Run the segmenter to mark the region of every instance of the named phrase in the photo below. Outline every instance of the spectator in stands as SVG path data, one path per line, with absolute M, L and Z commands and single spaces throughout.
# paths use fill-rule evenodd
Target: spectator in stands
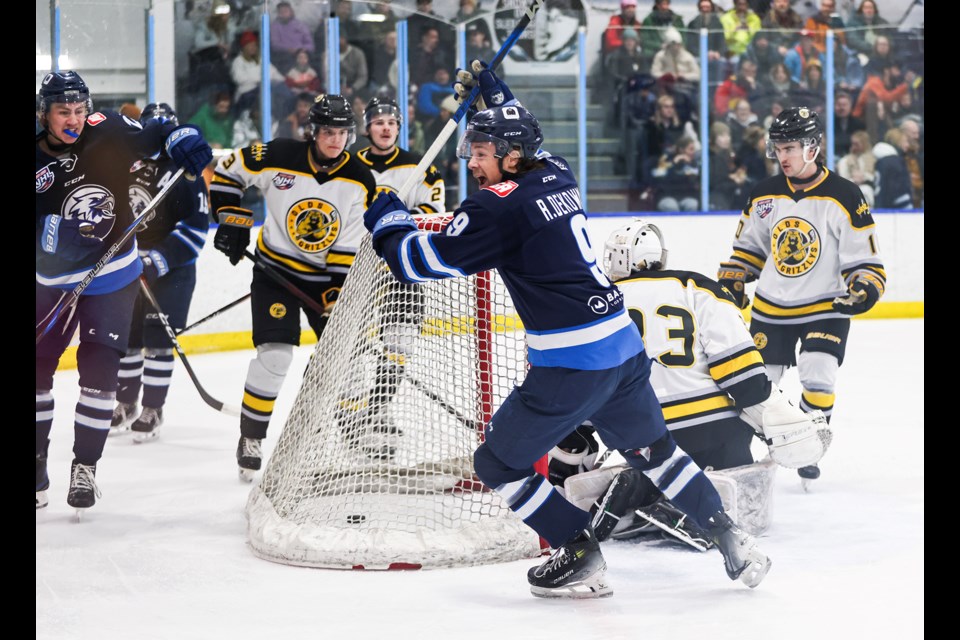
M 233 90 L 229 75 L 229 60 L 237 29 L 236 21 L 232 15 L 230 5 L 225 2 L 216 2 L 207 16 L 195 26 L 193 44 L 188 55 L 190 68 L 188 86 L 193 93 L 202 91 L 211 93 L 221 90 Z
M 732 106 L 734 101 L 741 98 L 748 98 L 763 93 L 758 81 L 756 63 L 745 57 L 740 61 L 739 70 L 735 76 L 731 76 L 718 87 L 714 97 L 714 114 L 719 117 L 725 117 Z
M 847 92 L 856 98 L 865 81 L 865 74 L 864 69 L 856 52 L 838 39 L 834 39 L 834 83 L 835 89 Z
M 259 94 L 262 73 L 261 68 L 260 49 L 258 35 L 251 31 L 245 31 L 240 37 L 240 54 L 233 59 L 230 69 L 230 76 L 236 86 L 235 95 L 235 110 L 238 115 L 260 99 Z M 289 107 L 293 95 L 285 83 L 285 77 L 271 64 L 269 70 L 273 100 L 272 107 L 279 113 L 285 113 Z
M 223 149 L 232 147 L 234 117 L 232 108 L 233 104 L 230 92 L 226 91 L 218 91 L 211 95 L 210 100 L 202 105 L 196 113 L 186 121 L 197 126 L 203 133 L 205 138 L 213 149 Z
M 884 69 L 892 62 L 896 61 L 897 58 L 891 46 L 891 38 L 887 35 L 878 35 L 874 43 L 874 48 L 870 55 L 867 63 L 864 68 L 866 76 L 878 76 L 882 75 Z
M 454 16 L 453 22 L 460 24 L 466 23 L 465 30 L 468 41 L 472 31 L 478 31 L 482 36 L 486 47 L 492 47 L 492 39 L 489 27 L 486 20 L 481 16 L 481 12 L 478 0 L 460 0 L 458 12 Z M 466 60 L 479 59 L 489 61 L 494 56 L 486 57 L 474 56 L 468 52 L 466 56 Z M 501 68 L 496 71 L 500 75 Z
M 873 153 L 876 159 L 875 168 L 875 203 L 877 208 L 898 209 L 909 209 L 913 203 L 913 197 L 911 185 L 911 176 L 904 157 L 905 135 L 897 128 L 891 128 L 886 134 L 883 141 L 873 146 Z
M 417 99 L 417 114 L 419 118 L 433 119 L 439 116 L 440 104 L 445 97 L 454 93 L 451 83 L 450 74 L 447 68 L 440 68 L 436 69 L 433 80 L 420 86 Z
M 453 185 L 458 184 L 458 159 L 456 154 L 458 142 L 456 136 L 450 136 L 438 154 L 433 163 L 439 172 L 446 185 Z M 452 94 L 446 96 L 440 103 L 437 117 L 427 125 L 423 132 L 426 140 L 435 140 L 459 107 L 456 97 Z M 452 206 L 449 210 L 455 209 L 459 201 L 451 202 Z
M 351 43 L 362 49 L 371 68 L 379 56 L 381 47 L 388 41 L 388 34 L 393 33 L 393 44 L 389 57 L 391 61 L 396 59 L 396 25 L 399 19 L 393 12 L 390 3 L 372 3 L 367 3 L 370 8 L 369 12 L 377 19 L 363 22 L 354 21 L 358 26 L 358 32 L 354 34 L 349 34 Z M 370 67 L 370 74 L 379 87 L 387 83 L 385 75 L 390 63 L 388 61 L 382 68 L 383 76 L 376 76 Z M 413 34 L 408 29 L 408 38 L 416 38 Z
M 408 138 L 407 149 L 421 156 L 426 149 L 425 135 L 423 125 L 416 117 L 415 103 L 416 104 L 415 96 L 411 95 L 408 99 L 408 112 L 407 116 Z
M 656 190 L 656 206 L 658 211 L 696 211 L 700 209 L 700 171 L 699 146 L 697 142 L 686 135 L 677 140 L 674 154 L 661 156 L 658 166 L 652 171 L 652 181 Z
M 640 32 L 641 38 L 641 45 L 644 53 L 651 61 L 655 54 L 663 48 L 663 38 L 666 28 L 672 26 L 679 30 L 684 30 L 683 18 L 672 10 L 670 0 L 653 0 L 653 7 L 650 13 L 645 16 L 641 24 Z
M 798 92 L 791 97 L 794 104 L 807 106 L 818 113 L 825 113 L 826 85 L 823 75 L 823 67 L 818 59 L 809 59 L 806 65 Z
M 781 57 L 785 56 L 788 50 L 796 44 L 798 33 L 802 27 L 803 21 L 799 14 L 790 6 L 790 0 L 773 0 L 769 11 L 765 13 L 761 21 L 761 28 L 768 34 L 771 44 L 776 47 Z
M 809 60 L 819 60 L 821 64 L 821 69 L 825 61 L 824 55 L 818 52 L 813 42 L 813 33 L 805 29 L 800 32 L 799 43 L 790 49 L 784 56 L 784 63 L 789 71 L 791 77 L 795 82 L 800 83 L 803 78 L 803 72 Z
M 791 105 L 786 98 L 777 97 L 771 101 L 768 108 L 765 112 L 761 112 L 762 118 L 762 123 L 765 129 L 768 130 L 770 126 L 783 109 Z M 775 173 L 779 172 L 779 163 L 777 162 L 772 163 Z
M 835 38 L 845 44 L 846 39 L 843 20 L 836 11 L 836 0 L 820 0 L 819 10 L 805 21 L 803 28 L 813 33 L 813 44 L 819 53 L 826 53 L 826 34 L 828 30 L 833 29 Z
M 700 41 L 700 29 L 708 29 L 707 40 L 708 82 L 714 87 L 729 75 L 727 64 L 727 47 L 722 24 L 720 20 L 720 10 L 712 0 L 699 0 L 697 4 L 698 14 L 687 25 L 687 31 L 685 35 L 685 46 L 699 61 Z
M 749 182 L 755 183 L 775 173 L 772 165 L 777 161 L 766 158 L 766 143 L 767 129 L 757 122 L 748 126 L 743 132 L 740 145 L 736 147 L 735 155 L 744 168 Z
M 409 72 L 410 82 L 419 86 L 432 81 L 438 69 L 443 68 L 450 72 L 450 63 L 445 50 L 440 46 L 441 42 L 438 27 L 431 25 L 426 25 L 420 33 L 419 44 L 410 57 L 409 64 Z
M 621 36 L 622 45 L 610 53 L 605 60 L 605 76 L 609 81 L 605 94 L 614 96 L 612 113 L 618 113 L 616 107 L 622 103 L 622 97 L 628 81 L 637 74 L 649 71 L 645 66 L 646 62 L 639 49 L 639 38 L 637 32 L 632 29 L 625 29 Z M 616 117 L 611 121 L 616 123 Z
M 889 32 L 889 22 L 880 16 L 875 0 L 862 0 L 856 11 L 847 23 L 847 45 L 858 53 L 868 56 L 872 55 L 876 41 L 878 37 Z
M 837 172 L 840 176 L 852 181 L 859 186 L 869 207 L 875 207 L 874 183 L 876 159 L 873 152 L 873 146 L 868 133 L 864 130 L 856 130 L 850 136 L 849 152 L 841 157 L 836 166 Z
M 264 137 L 261 132 L 261 110 L 259 101 L 255 101 L 248 107 L 243 109 L 234 121 L 231 148 L 242 148 L 258 142 L 264 142 Z M 271 139 L 275 138 L 279 127 L 278 118 L 271 118 Z
M 800 89 L 800 85 L 791 79 L 789 72 L 784 64 L 780 62 L 773 65 L 767 74 L 759 78 L 759 88 L 751 101 L 757 113 L 762 114 L 768 113 L 773 102 L 778 101 L 781 105 L 790 103 L 790 97 L 796 94 Z
M 746 97 L 736 98 L 733 108 L 728 113 L 725 121 L 729 127 L 731 140 L 731 148 L 735 150 L 739 148 L 743 140 L 744 134 L 748 127 L 758 125 L 759 121 L 759 117 L 753 110 L 750 102 Z
M 382 92 L 386 89 L 391 89 L 388 93 L 394 93 L 397 87 L 391 83 L 389 73 L 391 67 L 397 59 L 397 36 L 396 31 L 389 31 L 384 34 L 378 46 L 374 50 L 370 66 L 370 78 L 372 87 L 378 92 Z
M 314 102 L 315 94 L 308 92 L 301 92 L 296 97 L 293 111 L 283 118 L 279 124 L 277 131 L 277 137 L 290 138 L 297 140 L 304 141 L 309 139 L 305 132 L 309 129 L 309 112 Z
M 887 62 L 880 76 L 872 76 L 868 77 L 853 109 L 853 115 L 864 120 L 867 130 L 870 134 L 872 139 L 877 139 L 892 126 L 893 119 L 899 115 L 900 107 L 899 102 L 908 91 L 908 86 L 902 77 L 899 63 L 892 60 Z
M 619 49 L 622 45 L 622 35 L 625 29 L 632 28 L 635 32 L 639 30 L 641 23 L 636 19 L 637 0 L 622 0 L 620 4 L 620 13 L 613 15 L 610 19 L 602 37 L 602 47 L 601 51 L 604 57 L 615 50 Z
M 746 204 L 750 184 L 745 168 L 737 160 L 732 148 L 729 127 L 725 122 L 715 122 L 710 128 L 709 162 L 710 210 L 735 210 Z
M 362 49 L 353 45 L 348 41 L 345 33 L 341 32 L 339 37 L 340 47 L 340 94 L 348 100 L 368 86 L 369 78 L 366 56 Z
M 475 60 L 475 59 L 488 61 L 493 59 L 496 54 L 492 47 L 489 37 L 484 30 L 477 28 L 477 21 L 467 25 L 465 33 L 466 47 L 466 53 L 465 60 Z M 503 77 L 504 75 L 502 68 L 498 68 L 497 72 L 498 76 Z
M 924 155 L 921 143 L 921 131 L 919 121 L 913 116 L 908 116 L 901 121 L 899 129 L 903 136 L 903 142 L 902 147 L 904 158 L 911 180 L 914 208 L 922 208 L 924 197 Z
M 657 109 L 646 125 L 646 148 L 642 150 L 643 164 L 641 168 L 647 176 L 663 156 L 671 158 L 678 152 L 677 147 L 678 141 L 685 136 L 695 142 L 699 151 L 699 140 L 692 120 L 682 118 L 677 111 L 677 105 L 672 95 L 660 95 L 656 101 Z
M 834 152 L 838 157 L 847 154 L 850 148 L 853 133 L 866 128 L 863 120 L 852 115 L 853 103 L 851 95 L 844 91 L 837 91 L 834 100 L 834 134 L 833 138 Z M 866 148 L 870 148 L 873 144 L 868 144 Z
M 310 53 L 305 49 L 299 49 L 294 56 L 294 65 L 287 71 L 285 81 L 288 87 L 293 91 L 306 91 L 316 94 L 322 90 L 321 80 L 318 73 L 311 65 Z
M 675 27 L 669 27 L 664 30 L 663 39 L 663 48 L 658 52 L 654 56 L 651 68 L 651 73 L 655 78 L 659 78 L 668 73 L 684 81 L 696 84 L 700 83 L 700 65 L 691 53 L 684 47 L 682 37 Z
M 775 46 L 772 45 L 767 33 L 763 31 L 758 31 L 742 56 L 752 60 L 756 63 L 758 76 L 762 78 L 766 76 L 775 64 L 782 62 L 782 57 Z
M 289 2 L 281 1 L 276 5 L 276 15 L 270 25 L 270 49 L 271 61 L 281 73 L 286 73 L 294 64 L 298 51 L 303 50 L 308 53 L 308 57 L 313 55 L 315 45 L 313 37 L 309 28 L 295 17 L 293 8 Z
M 741 55 L 744 54 L 755 34 L 761 27 L 761 19 L 749 6 L 748 0 L 734 0 L 733 8 L 721 14 L 720 19 L 724 29 L 724 33 L 728 51 L 731 57 L 732 62 L 736 63 Z
M 456 47 L 455 30 L 443 17 L 434 12 L 432 0 L 416 0 L 416 12 L 407 18 L 408 28 L 408 37 L 411 44 L 410 58 L 413 59 L 414 49 L 413 44 L 419 42 L 419 36 L 428 28 L 432 27 L 437 30 L 438 43 L 441 50 L 453 52 Z

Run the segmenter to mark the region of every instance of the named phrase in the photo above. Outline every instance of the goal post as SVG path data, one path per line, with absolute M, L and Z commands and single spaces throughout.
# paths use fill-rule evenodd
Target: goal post
M 545 545 L 474 473 L 472 453 L 483 439 L 482 427 L 526 373 L 525 335 L 503 282 L 495 272 L 414 285 L 399 284 L 374 252 L 368 235 L 361 245 L 330 320 L 314 350 L 286 424 L 257 485 L 251 490 L 246 509 L 249 542 L 255 555 L 278 563 L 329 568 L 398 569 L 470 566 L 537 557 Z M 421 229 L 439 232 L 448 216 L 417 217 Z M 545 473 L 545 458 L 538 470 Z

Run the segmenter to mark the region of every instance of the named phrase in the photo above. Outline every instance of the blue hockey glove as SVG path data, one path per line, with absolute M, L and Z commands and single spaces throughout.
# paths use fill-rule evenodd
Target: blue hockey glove
M 400 229 L 415 231 L 417 226 L 412 216 L 405 205 L 393 191 L 385 191 L 380 193 L 373 203 L 364 213 L 364 225 L 372 233 L 375 249 L 378 239 L 385 234 Z
M 195 177 L 201 175 L 203 171 L 213 159 L 212 149 L 203 137 L 201 132 L 197 127 L 190 125 L 182 125 L 173 130 L 167 137 L 164 146 L 166 153 L 178 167 L 184 168 L 187 173 Z
M 44 252 L 51 254 L 58 254 L 69 260 L 76 260 L 86 255 L 94 247 L 100 245 L 102 241 L 94 235 L 95 225 L 89 222 L 77 219 L 68 219 L 58 215 L 53 214 L 45 216 L 41 240 L 41 247 Z
M 720 284 L 726 288 L 732 295 L 736 303 L 742 310 L 749 306 L 750 302 L 745 290 L 745 284 L 756 278 L 741 265 L 734 262 L 722 262 L 718 271 L 717 278 Z
M 456 76 L 456 81 L 453 86 L 458 100 L 461 104 L 466 100 L 475 85 L 480 84 L 480 96 L 477 100 L 475 107 L 479 110 L 511 104 L 516 102 L 512 93 L 505 83 L 481 60 L 476 59 L 471 61 L 469 69 L 457 69 Z
M 158 251 L 154 249 L 149 251 L 146 255 L 141 256 L 141 260 L 143 264 L 143 275 L 146 277 L 148 284 L 152 285 L 155 281 L 169 272 L 169 267 L 165 257 Z
M 882 295 L 883 285 L 875 275 L 858 274 L 852 281 L 849 287 L 847 296 L 835 298 L 832 305 L 834 310 L 846 315 L 856 315 L 864 313 L 873 307 Z
M 252 211 L 240 207 L 224 206 L 217 210 L 219 225 L 214 238 L 214 247 L 229 257 L 231 264 L 236 265 L 242 260 L 250 240 L 250 230 L 253 226 L 254 220 Z

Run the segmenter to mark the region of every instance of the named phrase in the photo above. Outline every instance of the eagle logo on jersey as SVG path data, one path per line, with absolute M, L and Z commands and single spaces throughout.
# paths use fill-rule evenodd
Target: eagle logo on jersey
M 295 203 L 288 211 L 286 218 L 287 229 L 291 239 L 300 250 L 309 253 L 318 253 L 327 250 L 336 240 L 340 233 L 342 225 L 342 218 L 339 212 L 332 204 L 317 198 L 306 198 Z
M 85 185 L 74 190 L 64 201 L 63 208 L 63 217 L 69 219 L 75 219 L 91 223 L 98 227 L 102 221 L 108 220 L 109 224 L 105 227 L 106 233 L 96 235 L 102 239 L 112 229 L 115 216 L 115 199 L 112 194 L 102 187 L 95 185 Z
M 775 267 L 780 274 L 786 277 L 792 278 L 801 276 L 815 266 L 819 259 L 821 251 L 819 234 L 808 221 L 796 217 L 787 217 L 777 223 L 772 232 L 771 246 Z
M 49 164 L 36 172 L 36 193 L 42 193 L 48 190 L 53 185 L 55 176 Z
M 149 192 L 142 186 L 134 184 L 129 187 L 129 198 L 131 209 L 135 216 L 138 216 L 144 210 L 151 200 L 152 198 Z

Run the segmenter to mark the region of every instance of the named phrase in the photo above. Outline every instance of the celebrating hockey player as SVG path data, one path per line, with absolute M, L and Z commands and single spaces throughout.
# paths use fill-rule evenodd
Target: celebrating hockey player
M 362 212 L 372 202 L 376 189 L 375 179 L 368 168 L 345 149 L 354 142 L 356 126 L 349 103 L 342 96 L 322 94 L 316 98 L 309 114 L 309 141 L 278 138 L 266 144 L 255 143 L 219 160 L 210 189 L 212 205 L 220 223 L 213 243 L 235 265 L 245 256 L 253 222 L 253 212 L 240 206 L 243 193 L 252 186 L 260 189 L 266 202 L 267 216 L 256 242 L 256 259 L 284 276 L 287 280 L 323 306 L 324 313 L 317 312 L 259 268 L 254 268 L 251 289 L 253 340 L 257 353 L 249 366 L 244 389 L 237 458 L 241 478 L 250 481 L 261 466 L 262 448 L 275 402 L 292 360 L 294 346 L 300 345 L 300 310 L 304 312 L 311 327 L 320 337 L 364 234 Z
M 39 92 L 39 119 L 43 130 L 36 135 L 36 314 L 38 329 L 63 298 L 75 290 L 95 268 L 99 269 L 68 313 L 61 314 L 39 339 L 36 348 L 36 507 L 48 504 L 47 452 L 54 413 L 53 378 L 59 361 L 79 325 L 81 339 L 77 351 L 80 393 L 74 421 L 74 453 L 67 504 L 82 510 L 93 506 L 100 494 L 95 476 L 108 434 L 117 391 L 119 363 L 127 348 L 134 303 L 139 291 L 137 281 L 144 268 L 134 234 L 118 248 L 106 265 L 97 266 L 103 256 L 131 230 L 136 217 L 129 199 L 130 167 L 138 160 L 159 153 L 193 176 L 199 176 L 212 158 L 212 151 L 197 127 L 160 121 L 147 126 L 113 112 L 93 112 L 89 88 L 75 71 L 54 71 L 44 76 Z
M 732 488 L 728 498 L 736 500 L 738 523 L 756 536 L 769 526 L 770 516 L 766 494 L 772 486 L 773 467 L 765 462 L 754 462 L 750 446 L 755 433 L 767 443 L 772 462 L 793 469 L 818 462 L 825 448 L 817 428 L 826 431 L 826 422 L 820 412 L 805 413 L 791 403 L 768 378 L 762 359 L 729 292 L 712 279 L 695 272 L 666 269 L 668 252 L 660 228 L 646 221 L 638 218 L 611 233 L 603 249 L 603 270 L 622 292 L 628 312 L 641 331 L 647 353 L 658 363 L 651 371 L 651 381 L 663 410 L 665 421 L 676 442 L 702 468 L 712 467 L 707 476 Z M 598 539 L 632 537 L 642 532 L 664 532 L 702 550 L 712 546 L 709 536 L 692 523 L 637 470 L 620 466 L 591 472 L 605 478 L 614 477 L 593 520 Z M 551 481 L 557 483 L 588 459 L 599 447 L 589 441 L 593 432 L 582 426 L 550 452 Z M 568 484 L 567 497 L 575 501 L 573 488 L 587 481 L 584 476 L 574 476 Z
M 777 159 L 783 172 L 760 182 L 753 188 L 738 223 L 730 259 L 720 265 L 717 279 L 731 290 L 742 309 L 750 304 L 743 285 L 757 279 L 750 330 L 773 382 L 778 384 L 787 369 L 797 365 L 802 389 L 800 407 L 806 411 L 821 410 L 830 421 L 835 399 L 836 378 L 844 357 L 852 315 L 862 314 L 872 308 L 884 292 L 886 279 L 873 218 L 858 185 L 826 169 L 820 158 L 823 128 L 819 115 L 806 107 L 784 109 L 771 124 L 766 156 Z M 821 474 L 817 464 L 798 469 L 805 488 Z M 798 341 L 800 345 L 799 359 L 795 353 Z
M 556 550 L 547 561 L 527 573 L 533 595 L 544 597 L 595 598 L 613 594 L 605 576 L 606 567 L 588 512 L 573 505 L 542 476 L 534 472 L 534 463 L 585 420 L 592 420 L 604 440 L 708 531 L 723 554 L 728 576 L 755 588 L 771 565 L 752 537 L 742 531 L 723 510 L 720 496 L 701 470 L 671 438 L 649 380 L 651 363 L 644 351 L 639 332 L 624 308 L 623 295 L 600 269 L 586 233 L 586 219 L 575 178 L 566 160 L 539 151 L 543 138 L 538 120 L 515 99 L 507 86 L 480 61 L 472 61 L 469 71 L 457 72 L 463 90 L 479 83 L 482 102 L 458 145 L 458 156 L 466 161 L 481 190 L 462 201 L 442 233 L 419 232 L 405 204 L 391 192 L 381 193 L 363 216 L 376 250 L 400 282 L 417 283 L 497 269 L 506 284 L 527 333 L 529 370 L 523 384 L 515 388 L 484 427 L 484 441 L 474 453 L 474 470 L 483 483 L 498 492 L 515 512 Z
M 204 180 L 184 181 L 179 182 L 158 206 L 157 211 L 144 230 L 138 232 L 137 240 L 147 282 L 172 327 L 178 329 L 185 326 L 196 282 L 196 261 L 206 239 L 209 223 L 208 191 Z M 142 295 L 137 298 L 127 352 L 120 362 L 117 402 L 111 422 L 111 433 L 133 432 L 134 442 L 146 442 L 158 437 L 163 420 L 163 410 L 174 366 L 173 348 L 156 311 Z M 136 162 L 131 169 L 130 204 L 136 214 L 169 182 L 176 169 L 175 163 L 167 159 L 144 159 Z M 145 126 L 155 121 L 179 124 L 175 111 L 166 103 L 149 103 L 141 112 L 139 121 Z M 141 385 L 143 389 L 143 409 L 137 416 Z

